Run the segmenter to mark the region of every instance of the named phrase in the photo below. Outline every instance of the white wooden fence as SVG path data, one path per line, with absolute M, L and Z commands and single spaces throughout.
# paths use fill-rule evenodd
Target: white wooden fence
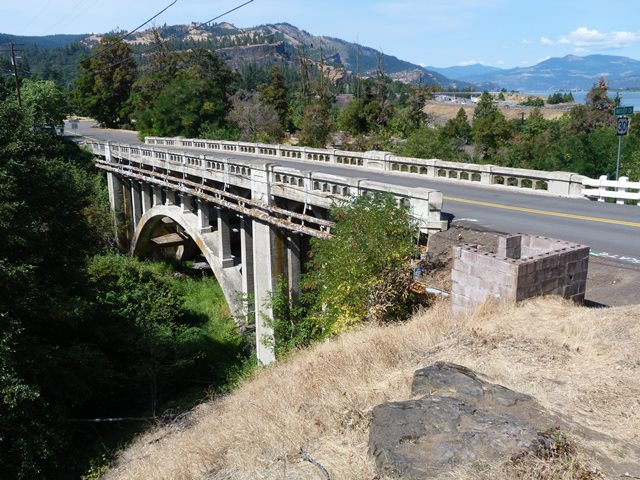
M 601 202 L 614 198 L 617 204 L 634 203 L 640 206 L 640 182 L 630 182 L 627 177 L 620 177 L 619 181 L 608 180 L 606 174 L 596 179 L 586 178 L 582 180 L 583 187 L 592 187 L 582 189 L 582 194 L 589 198 L 594 198 Z

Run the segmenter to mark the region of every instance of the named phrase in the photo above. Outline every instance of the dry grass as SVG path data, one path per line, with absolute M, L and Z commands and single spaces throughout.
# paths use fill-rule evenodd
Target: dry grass
M 544 298 L 496 311 L 486 307 L 470 319 L 450 317 L 447 303 L 441 303 L 403 325 L 364 328 L 325 343 L 260 372 L 230 395 L 197 407 L 185 424 L 160 427 L 141 437 L 122 453 L 108 477 L 115 479 L 322 479 L 321 471 L 301 458 L 301 446 L 330 472 L 332 479 L 372 479 L 376 473 L 374 464 L 367 454 L 369 413 L 372 407 L 385 401 L 408 399 L 413 371 L 440 359 L 461 363 L 485 375 L 490 380 L 535 396 L 544 407 L 621 441 L 639 445 L 640 357 L 637 347 L 640 339 L 639 307 L 593 310 L 575 307 L 556 298 Z M 624 448 L 595 438 L 579 439 L 579 444 L 613 458 L 628 455 Z M 493 468 L 491 478 L 513 478 L 513 471 Z

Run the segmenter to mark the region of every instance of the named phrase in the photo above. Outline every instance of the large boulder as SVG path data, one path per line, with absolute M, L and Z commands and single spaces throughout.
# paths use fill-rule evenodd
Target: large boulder
M 432 366 L 416 371 L 413 380 L 412 392 L 414 396 L 423 395 L 421 399 L 382 404 L 373 409 L 369 443 L 370 452 L 375 458 L 378 468 L 387 475 L 410 479 L 438 478 L 457 467 L 478 461 L 487 462 L 518 456 L 524 453 L 544 449 L 549 441 L 548 431 L 555 427 L 556 420 L 544 411 L 532 397 L 483 380 L 467 368 L 454 364 L 439 362 Z

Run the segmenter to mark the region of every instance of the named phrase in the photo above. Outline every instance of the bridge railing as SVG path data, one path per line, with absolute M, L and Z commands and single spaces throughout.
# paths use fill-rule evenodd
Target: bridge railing
M 251 143 L 181 138 L 147 137 L 145 141 L 146 145 L 223 152 L 232 152 L 249 155 L 287 159 L 312 163 L 321 163 L 366 170 L 386 171 L 437 179 L 467 182 L 471 184 L 499 186 L 510 189 L 536 191 L 564 197 L 580 197 L 582 193 L 582 180 L 588 177 L 569 172 L 552 172 L 487 165 L 445 161 L 437 159 L 422 159 L 397 156 L 387 152 L 372 151 L 366 152 L 355 152 L 284 145 L 258 144 Z
M 265 191 L 270 191 L 276 195 L 329 209 L 337 199 L 377 192 L 387 192 L 395 196 L 398 202 L 409 206 L 413 215 L 421 219 L 427 229 L 433 231 L 447 230 L 447 222 L 441 218 L 443 199 L 441 191 L 417 187 L 408 187 L 366 180 L 355 177 L 345 177 L 316 172 L 304 171 L 279 165 L 275 163 L 268 163 L 258 166 L 246 161 L 229 158 L 214 158 L 203 153 L 199 155 L 177 150 L 181 145 L 168 145 L 168 149 L 158 149 L 151 145 L 127 145 L 111 143 L 107 144 L 89 141 L 83 143 L 98 155 L 102 155 L 118 164 L 123 160 L 127 162 L 132 161 L 151 168 L 155 171 L 173 171 L 181 175 L 201 176 L 224 184 L 235 185 L 253 190 L 257 183 L 267 182 L 268 186 Z
M 593 188 L 583 188 L 582 193 L 585 197 L 596 199 L 601 202 L 603 202 L 609 199 L 614 199 L 617 204 L 635 203 L 640 206 L 640 182 L 630 182 L 628 177 L 620 177 L 619 181 L 608 180 L 606 174 L 596 179 L 585 178 L 582 182 L 583 186 Z

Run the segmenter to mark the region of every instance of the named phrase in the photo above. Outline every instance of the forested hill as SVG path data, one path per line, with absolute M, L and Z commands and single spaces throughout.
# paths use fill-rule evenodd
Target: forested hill
M 2 33 L 0 33 L 0 45 L 8 44 L 13 42 L 22 46 L 31 47 L 37 47 L 46 49 L 50 49 L 63 47 L 71 43 L 83 40 L 89 36 L 88 34 L 60 34 L 44 36 L 20 36 Z
M 362 76 L 374 76 L 379 69 L 383 69 L 384 73 L 398 80 L 426 85 L 441 85 L 447 88 L 464 88 L 470 85 L 465 82 L 453 81 L 443 75 L 368 47 L 332 37 L 316 36 L 287 23 L 271 24 L 248 28 L 240 28 L 228 23 L 220 23 L 209 26 L 189 25 L 163 26 L 159 28 L 162 39 L 169 39 L 175 50 L 189 49 L 198 46 L 217 51 L 235 70 L 251 64 L 263 66 L 275 63 L 283 63 L 295 67 L 301 54 L 307 56 L 311 62 L 318 64 L 322 63 L 338 77 L 351 73 L 358 73 Z M 31 74 L 47 79 L 53 79 L 62 84 L 69 84 L 77 72 L 79 55 L 88 52 L 97 45 L 103 35 L 57 35 L 42 37 L 24 37 L 0 34 L 0 42 L 24 43 L 26 50 L 24 57 Z M 153 49 L 154 36 L 150 29 L 135 34 L 127 40 L 135 50 L 137 62 L 145 62 L 146 53 Z

